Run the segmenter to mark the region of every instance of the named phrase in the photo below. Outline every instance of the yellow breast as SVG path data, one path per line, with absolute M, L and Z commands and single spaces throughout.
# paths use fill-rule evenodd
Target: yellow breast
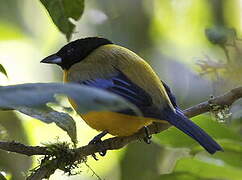
M 81 116 L 88 125 L 93 128 L 99 131 L 103 131 L 106 130 L 111 134 L 115 136 L 128 136 L 133 134 L 143 127 L 148 125 L 152 123 L 152 119 L 140 117 L 126 115 L 124 114 L 113 112 L 109 112 L 105 111 L 107 112 L 90 112 L 86 114 L 81 115 Z

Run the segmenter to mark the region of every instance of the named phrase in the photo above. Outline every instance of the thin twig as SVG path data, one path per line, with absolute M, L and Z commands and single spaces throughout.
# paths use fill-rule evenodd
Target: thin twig
M 55 170 L 58 169 L 57 166 L 58 168 L 57 161 L 55 160 L 52 161 L 51 160 L 49 164 L 40 164 L 40 167 L 35 171 L 28 177 L 27 176 L 26 180 L 41 180 L 45 178 L 49 178 L 53 173 L 54 175 Z

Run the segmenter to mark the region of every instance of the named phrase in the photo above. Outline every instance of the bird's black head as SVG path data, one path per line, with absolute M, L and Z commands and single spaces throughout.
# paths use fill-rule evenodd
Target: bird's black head
M 45 63 L 56 64 L 62 67 L 62 69 L 68 69 L 74 64 L 81 61 L 82 60 L 86 57 L 94 50 L 99 47 L 103 45 L 110 44 L 112 44 L 112 42 L 104 38 L 94 37 L 87 37 L 89 38 L 80 39 L 73 41 L 69 43 L 63 47 L 56 53 L 47 57 L 41 61 L 41 63 Z

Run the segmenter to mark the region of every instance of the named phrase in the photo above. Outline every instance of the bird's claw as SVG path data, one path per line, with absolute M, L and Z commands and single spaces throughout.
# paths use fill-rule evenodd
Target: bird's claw
M 106 150 L 102 147 L 100 143 L 102 142 L 100 139 L 96 141 L 93 140 L 88 143 L 91 144 L 95 144 L 99 147 L 97 148 L 100 149 L 99 155 L 101 156 L 105 156 L 107 151 L 108 150 Z M 97 156 L 94 154 L 92 154 L 92 157 L 96 160 L 98 160 Z
M 90 144 L 97 145 L 100 151 L 100 153 L 99 151 L 100 156 L 105 156 L 107 151 L 107 150 L 102 147 L 101 142 L 103 141 L 100 139 L 108 133 L 105 131 L 103 131 L 103 132 L 93 138 L 89 143 Z M 97 156 L 94 154 L 92 154 L 92 157 L 96 160 L 98 160 Z

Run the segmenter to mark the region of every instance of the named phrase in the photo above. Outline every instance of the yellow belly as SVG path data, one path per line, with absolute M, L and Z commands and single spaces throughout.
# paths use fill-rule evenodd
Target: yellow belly
M 89 113 L 81 115 L 81 116 L 88 125 L 93 128 L 99 131 L 103 131 L 106 130 L 111 134 L 115 136 L 128 136 L 133 134 L 143 127 L 148 125 L 152 123 L 153 120 L 148 118 L 139 117 L 122 114 L 114 112 L 89 112 Z

